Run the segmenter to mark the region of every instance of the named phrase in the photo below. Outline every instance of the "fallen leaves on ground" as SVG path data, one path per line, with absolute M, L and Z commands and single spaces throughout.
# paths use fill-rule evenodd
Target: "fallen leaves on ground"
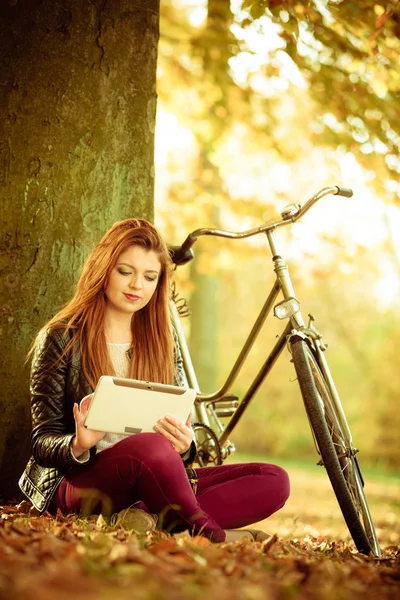
M 47 514 L 40 515 L 25 501 L 19 505 L 0 507 L 0 600 L 44 600 L 84 599 L 132 598 L 139 599 L 169 599 L 208 598 L 212 600 L 304 600 L 351 600 L 374 598 L 385 600 L 400 598 L 400 545 L 390 545 L 383 548 L 381 560 L 359 554 L 353 545 L 341 541 L 331 542 L 310 535 L 300 539 L 282 539 L 275 535 L 265 542 L 257 543 L 247 540 L 226 544 L 213 544 L 203 537 L 190 537 L 186 532 L 171 536 L 160 529 L 138 534 L 119 525 L 109 526 L 101 516 L 84 519 L 72 515 L 54 518 Z

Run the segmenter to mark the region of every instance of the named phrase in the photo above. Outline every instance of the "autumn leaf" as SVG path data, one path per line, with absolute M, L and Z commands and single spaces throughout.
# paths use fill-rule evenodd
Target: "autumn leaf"
M 376 28 L 379 29 L 383 28 L 384 25 L 388 19 L 392 16 L 393 12 L 394 11 L 388 10 L 390 11 L 386 11 L 379 16 L 376 21 Z
M 84 519 L 77 515 L 51 517 L 50 515 L 31 516 L 24 506 L 22 514 L 13 507 L 1 507 L 0 512 L 0 527 L 0 600 L 52 600 L 55 596 L 61 600 L 92 600 L 113 598 L 123 600 L 155 598 L 189 600 L 200 596 L 212 600 L 248 600 L 259 598 L 306 600 L 310 598 L 336 599 L 340 581 L 340 600 L 364 600 L 369 597 L 381 600 L 395 600 L 400 584 L 400 544 L 386 542 L 397 528 L 396 524 L 379 529 L 382 546 L 382 559 L 357 553 L 353 543 L 340 538 L 328 539 L 323 535 L 310 533 L 294 538 L 272 523 L 284 522 L 284 513 L 279 514 L 279 521 L 268 521 L 275 533 L 266 542 L 253 542 L 248 538 L 232 543 L 213 543 L 201 536 L 191 537 L 187 531 L 171 535 L 164 531 L 155 529 L 148 534 L 141 534 L 107 522 L 102 515 Z M 308 521 L 307 506 L 296 507 L 297 523 Z M 316 497 L 313 502 L 313 522 L 315 526 L 318 509 Z

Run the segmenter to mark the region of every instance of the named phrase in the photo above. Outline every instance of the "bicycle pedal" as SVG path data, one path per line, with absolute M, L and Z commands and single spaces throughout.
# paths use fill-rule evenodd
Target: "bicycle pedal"
M 236 400 L 237 401 L 225 402 L 211 403 L 206 406 L 212 406 L 218 410 L 223 409 L 237 408 L 239 404 L 240 403 Z
M 236 407 L 234 408 L 225 408 L 219 409 L 215 411 L 216 416 L 221 417 L 231 417 L 236 411 Z

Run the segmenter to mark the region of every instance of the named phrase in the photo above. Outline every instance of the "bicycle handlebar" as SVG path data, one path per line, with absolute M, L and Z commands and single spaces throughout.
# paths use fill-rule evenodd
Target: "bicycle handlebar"
M 181 246 L 173 247 L 174 257 L 175 264 L 183 264 L 193 258 L 193 253 L 191 249 L 198 238 L 205 235 L 209 235 L 233 239 L 243 239 L 261 233 L 267 232 L 300 219 L 317 201 L 328 194 L 339 195 L 350 198 L 354 195 L 351 189 L 338 186 L 333 186 L 322 189 L 308 200 L 303 206 L 299 205 L 291 205 L 286 212 L 282 210 L 282 220 L 267 222 L 257 227 L 241 232 L 232 232 L 214 229 L 206 228 L 197 229 L 189 234 Z
M 353 196 L 353 191 L 349 188 L 345 188 L 338 186 L 334 186 L 338 188 L 337 189 L 336 195 L 340 195 L 349 198 Z

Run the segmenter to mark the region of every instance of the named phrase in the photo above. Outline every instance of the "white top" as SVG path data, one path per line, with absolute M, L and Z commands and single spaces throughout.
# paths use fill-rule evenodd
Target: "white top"
M 122 377 L 124 378 L 128 377 L 129 371 L 129 363 L 130 361 L 127 352 L 130 349 L 131 343 L 117 344 L 107 342 L 108 351 L 117 377 Z M 97 452 L 99 452 L 121 440 L 129 436 L 129 435 L 110 433 L 106 433 L 104 437 L 96 445 Z

